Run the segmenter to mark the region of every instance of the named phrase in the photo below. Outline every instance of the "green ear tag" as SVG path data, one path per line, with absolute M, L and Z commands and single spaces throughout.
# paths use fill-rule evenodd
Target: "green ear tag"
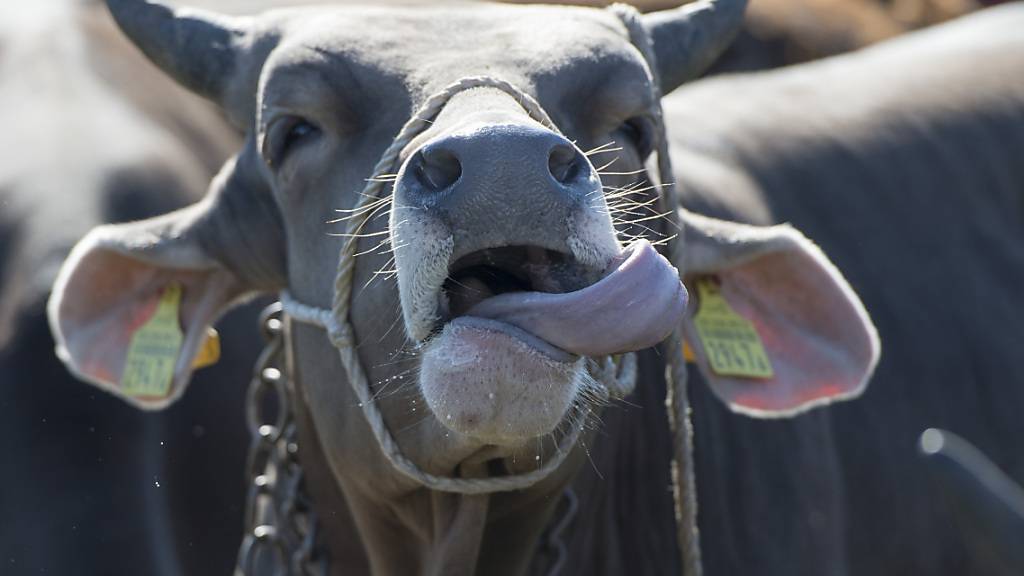
M 183 340 L 183 335 L 179 325 L 178 314 L 182 291 L 179 283 L 171 283 L 164 289 L 153 316 L 134 333 L 128 351 L 120 387 L 124 393 L 133 397 L 166 398 L 170 391 L 175 366 Z
M 734 311 L 721 294 L 717 285 L 713 280 L 705 278 L 698 281 L 697 285 L 701 307 L 694 318 L 694 324 L 712 370 L 719 375 L 752 378 L 769 378 L 773 376 L 773 369 L 762 342 L 752 323 Z

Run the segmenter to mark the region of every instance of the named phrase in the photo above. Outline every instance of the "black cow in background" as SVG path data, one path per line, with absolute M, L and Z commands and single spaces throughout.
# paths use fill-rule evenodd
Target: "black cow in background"
M 199 373 L 204 384 L 174 409 L 160 414 L 145 414 L 72 378 L 56 358 L 44 308 L 57 268 L 77 238 L 99 223 L 142 219 L 196 201 L 238 138 L 221 118 L 197 98 L 182 91 L 142 59 L 113 26 L 104 7 L 67 2 L 7 2 L 0 3 L 0 157 L 0 451 L 4 473 L 0 479 L 0 574 L 112 575 L 228 574 L 233 564 L 242 518 L 245 449 L 247 441 L 242 402 L 258 339 L 252 305 L 222 323 L 222 362 Z

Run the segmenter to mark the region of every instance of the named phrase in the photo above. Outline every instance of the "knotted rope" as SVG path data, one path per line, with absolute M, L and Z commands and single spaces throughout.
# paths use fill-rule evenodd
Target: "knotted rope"
M 346 239 L 339 255 L 332 308 L 328 310 L 299 302 L 286 292 L 280 296 L 285 312 L 295 320 L 322 327 L 338 352 L 349 382 L 384 455 L 396 470 L 430 489 L 467 494 L 476 494 L 523 489 L 531 486 L 558 468 L 576 443 L 581 427 L 573 426 L 558 445 L 556 455 L 536 470 L 523 474 L 475 479 L 437 476 L 424 472 L 405 456 L 390 432 L 372 395 L 367 377 L 358 358 L 349 316 L 358 237 L 369 218 L 368 205 L 380 197 L 385 182 L 384 175 L 392 173 L 402 149 L 427 128 L 453 96 L 467 90 L 484 87 L 499 89 L 515 98 L 531 118 L 555 132 L 561 133 L 537 101 L 510 83 L 492 77 L 471 77 L 457 81 L 428 98 L 404 126 L 378 162 L 355 207 L 355 216 L 348 221 Z M 676 513 L 684 572 L 688 576 L 702 576 L 696 517 L 696 494 L 692 451 L 693 447 L 687 390 L 687 370 L 682 351 L 683 335 L 678 326 L 669 339 L 670 357 L 668 371 L 667 403 L 674 447 L 673 478 Z M 636 10 L 628 5 L 616 4 L 609 9 L 619 17 L 629 32 L 631 41 L 642 54 L 650 70 L 657 104 L 655 109 L 658 134 L 657 159 L 663 212 L 677 232 L 682 232 L 677 212 L 678 202 L 674 185 L 666 179 L 673 175 L 660 100 L 660 86 L 652 44 Z M 603 358 L 597 378 L 603 385 L 603 394 L 610 397 L 625 397 L 635 387 L 636 355 L 628 354 L 618 366 L 609 358 Z M 669 258 L 678 268 L 682 261 L 682 235 L 678 234 L 668 242 Z

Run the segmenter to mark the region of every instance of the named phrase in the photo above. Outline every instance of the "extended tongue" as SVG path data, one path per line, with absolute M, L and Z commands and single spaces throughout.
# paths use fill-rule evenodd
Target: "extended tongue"
M 498 320 L 518 327 L 566 351 L 585 356 L 598 356 L 639 350 L 656 344 L 668 336 L 681 320 L 687 304 L 687 293 L 679 278 L 678 271 L 644 239 L 629 246 L 612 270 L 601 280 L 586 288 L 571 293 L 510 292 L 488 298 L 469 309 L 466 315 Z

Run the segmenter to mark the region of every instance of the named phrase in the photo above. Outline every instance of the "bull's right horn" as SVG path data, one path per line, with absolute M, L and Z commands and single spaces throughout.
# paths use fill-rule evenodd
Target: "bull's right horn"
M 643 16 L 643 24 L 651 36 L 663 92 L 667 94 L 684 82 L 698 75 L 708 67 L 732 41 L 742 24 L 747 0 L 697 0 L 677 8 L 650 13 Z
M 107 0 L 108 6 L 119 26 L 132 41 L 152 62 L 187 88 L 207 98 L 220 102 L 227 80 L 232 76 L 241 50 L 240 46 L 251 27 L 251 19 L 224 16 L 203 11 L 188 9 L 176 9 L 156 1 L 138 0 Z

